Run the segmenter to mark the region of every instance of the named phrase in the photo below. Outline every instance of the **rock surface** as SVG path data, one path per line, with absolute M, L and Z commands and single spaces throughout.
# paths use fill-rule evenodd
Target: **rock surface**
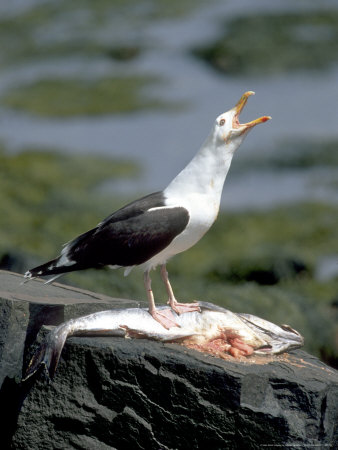
M 177 344 L 166 344 L 144 340 L 104 337 L 73 337 L 67 341 L 53 382 L 49 382 L 41 372 L 36 378 L 20 384 L 22 368 L 27 362 L 33 341 L 42 339 L 46 329 L 38 333 L 42 325 L 54 325 L 74 317 L 109 308 L 137 306 L 137 301 L 116 299 L 60 285 L 46 286 L 37 280 L 20 287 L 21 275 L 0 271 L 0 383 L 0 410 L 6 419 L 2 420 L 2 441 L 8 448 L 19 449 L 146 449 L 233 448 L 292 447 L 303 448 L 337 446 L 338 398 L 338 372 L 301 350 L 275 357 L 250 358 L 243 362 L 223 360 L 187 349 Z

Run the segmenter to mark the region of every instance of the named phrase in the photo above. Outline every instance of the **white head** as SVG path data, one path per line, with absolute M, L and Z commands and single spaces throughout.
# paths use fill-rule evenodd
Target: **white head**
M 199 151 L 190 162 L 177 176 L 170 184 L 164 192 L 181 197 L 182 192 L 187 192 L 187 189 L 194 194 L 197 192 L 205 192 L 207 186 L 212 187 L 215 198 L 219 195 L 219 201 L 222 190 L 224 181 L 231 164 L 232 157 L 235 151 L 239 146 L 250 129 L 256 125 L 265 122 L 272 117 L 264 116 L 245 124 L 239 124 L 239 116 L 248 99 L 255 92 L 249 91 L 244 93 L 238 103 L 230 110 L 218 116 L 212 129 L 209 135 Z
M 239 120 L 239 116 L 246 103 L 249 96 L 254 95 L 254 91 L 249 91 L 244 93 L 234 108 L 218 116 L 215 122 L 214 127 L 209 137 L 212 141 L 213 145 L 217 146 L 217 147 L 226 145 L 227 152 L 232 153 L 237 149 L 247 134 L 249 130 L 253 128 L 257 124 L 265 122 L 272 118 L 269 116 L 264 116 L 244 124 L 240 124 Z

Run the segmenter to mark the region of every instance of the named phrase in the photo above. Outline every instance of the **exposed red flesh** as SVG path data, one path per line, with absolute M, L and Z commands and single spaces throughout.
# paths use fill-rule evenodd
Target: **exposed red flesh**
M 253 347 L 245 343 L 239 338 L 236 336 L 226 336 L 226 333 L 221 333 L 218 337 L 209 341 L 201 342 L 194 340 L 194 338 L 189 338 L 182 341 L 182 344 L 188 347 L 202 352 L 207 353 L 226 359 L 228 355 L 230 355 L 237 359 L 243 356 L 247 357 L 248 356 L 252 355 L 254 351 Z

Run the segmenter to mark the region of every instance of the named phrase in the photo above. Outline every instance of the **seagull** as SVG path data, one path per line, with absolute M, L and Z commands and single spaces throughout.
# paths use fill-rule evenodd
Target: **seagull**
M 244 124 L 240 124 L 239 116 L 248 99 L 255 92 L 249 91 L 243 94 L 235 107 L 217 117 L 209 135 L 199 151 L 186 167 L 179 173 L 163 191 L 153 193 L 130 203 L 108 216 L 94 228 L 80 235 L 65 245 L 58 257 L 26 272 L 25 281 L 38 277 L 55 275 L 45 283 L 50 283 L 63 274 L 69 272 L 106 266 L 113 268 L 124 268 L 126 276 L 136 265 L 144 271 L 144 282 L 149 305 L 149 314 L 166 329 L 177 326 L 172 310 L 179 314 L 199 310 L 198 302 L 188 303 L 179 303 L 176 299 L 168 277 L 166 262 L 175 255 L 188 249 L 197 243 L 209 229 L 218 216 L 223 186 L 235 151 L 253 127 L 270 119 L 270 116 L 264 116 Z M 155 303 L 151 285 L 150 271 L 158 266 L 168 295 L 169 308 L 157 309 Z

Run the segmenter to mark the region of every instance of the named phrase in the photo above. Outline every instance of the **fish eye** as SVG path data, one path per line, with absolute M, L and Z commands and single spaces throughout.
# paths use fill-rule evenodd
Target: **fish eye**
M 221 119 L 219 123 L 219 126 L 223 126 L 225 123 L 225 119 Z

